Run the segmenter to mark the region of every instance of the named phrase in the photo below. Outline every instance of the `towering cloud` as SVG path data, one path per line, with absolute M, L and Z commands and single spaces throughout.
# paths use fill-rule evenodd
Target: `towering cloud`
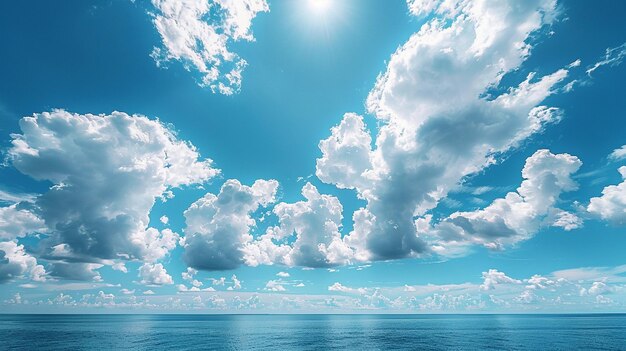
M 424 215 L 466 176 L 477 172 L 494 163 L 498 154 L 509 150 L 548 124 L 560 120 L 560 114 L 557 109 L 539 105 L 568 74 L 565 68 L 540 78 L 532 73 L 518 85 L 508 88 L 498 86 L 504 74 L 519 68 L 531 51 L 530 35 L 553 21 L 557 11 L 553 0 L 487 2 L 487 1 L 409 1 L 409 6 L 414 15 L 421 15 L 426 11 L 434 11 L 435 16 L 392 55 L 386 71 L 378 79 L 367 100 L 367 107 L 382 123 L 375 140 L 375 148 L 369 149 L 370 140 L 360 118 L 348 113 L 341 124 L 333 129 L 331 137 L 319 143 L 324 156 L 317 162 L 317 173 L 321 180 L 341 187 L 357 189 L 359 196 L 367 200 L 367 206 L 354 213 L 354 230 L 343 240 L 355 249 L 355 257 L 362 259 L 389 259 L 421 255 L 430 248 L 417 233 L 413 218 Z

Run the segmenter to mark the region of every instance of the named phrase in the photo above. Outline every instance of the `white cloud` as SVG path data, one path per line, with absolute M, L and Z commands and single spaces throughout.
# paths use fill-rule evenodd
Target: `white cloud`
M 120 290 L 121 293 L 125 295 L 133 295 L 135 293 L 135 289 L 130 290 L 125 288 L 124 288 Z
M 0 283 L 4 283 L 8 281 L 26 276 L 35 281 L 46 281 L 46 273 L 43 266 L 38 264 L 36 258 L 26 252 L 23 245 L 19 245 L 14 241 L 6 241 L 4 242 L 0 242 Z
M 514 279 L 499 271 L 495 269 L 491 269 L 487 272 L 482 272 L 483 282 L 480 286 L 480 290 L 491 290 L 495 289 L 497 285 L 504 284 L 520 284 L 521 282 L 520 280 Z
M 231 278 L 232 284 L 233 285 L 229 288 L 232 288 L 232 290 L 238 290 L 242 288 L 241 282 L 237 277 L 237 276 L 233 274 Z
M 201 76 L 200 85 L 204 87 L 208 87 L 214 92 L 230 95 L 239 91 L 241 86 L 242 72 L 248 63 L 228 48 L 232 43 L 240 40 L 254 41 L 251 29 L 252 21 L 259 12 L 269 12 L 269 7 L 266 0 L 151 0 L 157 11 L 153 21 L 161 37 L 163 44 L 163 48 L 155 48 L 151 55 L 160 66 L 164 61 L 173 60 L 183 61 L 186 69 L 198 72 Z
M 481 245 L 491 249 L 500 249 L 531 237 L 543 226 L 549 225 L 562 227 L 567 230 L 577 228 L 582 224 L 582 220 L 575 215 L 555 207 L 562 192 L 576 190 L 578 185 L 570 177 L 583 165 L 577 157 L 566 154 L 554 154 L 544 149 L 536 152 L 528 158 L 522 171 L 523 180 L 517 191 L 508 193 L 505 197 L 494 200 L 490 205 L 483 209 L 470 212 L 456 212 L 445 218 L 431 228 L 429 223 L 430 217 L 417 220 L 418 229 L 428 242 L 433 243 L 433 251 L 446 255 L 457 255 L 465 252 L 464 247 L 468 245 Z
M 229 180 L 224 183 L 217 196 L 209 193 L 191 205 L 184 213 L 186 219 L 184 259 L 189 266 L 201 270 L 221 270 L 237 268 L 243 261 L 243 247 L 253 239 L 249 230 L 257 224 L 251 216 L 260 206 L 266 206 L 275 201 L 275 196 L 278 185 L 276 180 L 257 180 L 251 187 L 243 185 L 238 180 Z
M 164 215 L 159 218 L 161 219 L 159 219 L 161 223 L 167 225 L 169 221 L 169 218 L 165 215 Z
M 319 143 L 324 155 L 318 161 L 317 173 L 321 180 L 346 188 L 356 188 L 359 196 L 367 201 L 367 206 L 353 213 L 354 229 L 343 241 L 355 250 L 355 260 L 391 259 L 420 255 L 430 248 L 417 234 L 413 218 L 424 215 L 461 182 L 464 177 L 475 173 L 494 163 L 498 154 L 510 150 L 534 133 L 540 132 L 546 124 L 557 122 L 562 116 L 557 109 L 539 105 L 568 74 L 567 68 L 539 78 L 533 72 L 520 84 L 494 96 L 490 89 L 498 85 L 504 74 L 519 68 L 530 52 L 532 45 L 528 43 L 530 34 L 550 23 L 557 11 L 554 0 L 525 1 L 521 6 L 518 1 L 482 2 L 463 1 L 429 2 L 409 2 L 410 10 L 419 15 L 424 11 L 434 10 L 438 13 L 392 55 L 385 73 L 380 75 L 367 100 L 367 109 L 382 122 L 373 149 L 365 152 L 371 142 L 360 118 L 348 113 L 341 124 L 332 130 L 331 137 Z M 345 154 L 350 152 L 358 155 L 352 165 Z
M 42 241 L 47 249 L 47 259 L 72 259 L 97 263 L 106 259 L 142 259 L 154 261 L 164 256 L 175 246 L 178 235 L 168 229 L 161 231 L 148 227 L 150 210 L 157 199 L 172 188 L 204 182 L 218 174 L 219 170 L 213 168 L 211 160 L 199 161 L 200 155 L 194 146 L 177 138 L 174 132 L 157 120 L 151 120 L 143 116 L 114 112 L 110 115 L 74 114 L 61 110 L 53 110 L 20 119 L 21 134 L 12 134 L 12 145 L 8 153 L 11 162 L 19 171 L 37 180 L 48 180 L 54 184 L 48 191 L 36 199 L 33 212 L 44 221 L 50 232 L 50 237 Z
M 347 293 L 352 294 L 356 294 L 360 295 L 364 294 L 368 291 L 367 290 L 363 288 L 354 288 L 348 287 L 338 282 L 335 282 L 335 283 L 329 286 L 328 289 L 330 291 Z
M 278 280 L 271 280 L 266 283 L 265 290 L 275 292 L 282 292 L 286 291 L 286 288 L 284 287 L 282 282 Z
M 287 272 L 279 272 L 275 275 L 282 278 L 286 278 L 290 277 L 290 274 Z
M 600 67 L 605 66 L 613 67 L 619 65 L 623 61 L 626 56 L 626 43 L 624 43 L 618 47 L 610 48 L 606 49 L 605 57 L 601 60 L 597 62 L 592 66 L 587 69 L 586 72 L 589 76 Z
M 120 271 L 124 273 L 127 273 L 128 271 L 127 267 L 126 267 L 124 262 L 118 262 L 114 264 L 111 267 L 113 270 Z
M 322 267 L 348 263 L 352 255 L 352 251 L 343 242 L 339 230 L 341 226 L 342 214 L 342 205 L 336 197 L 319 193 L 316 187 L 308 182 L 302 189 L 302 194 L 306 200 L 293 203 L 279 203 L 274 206 L 273 212 L 278 218 L 278 225 L 268 228 L 267 232 L 257 240 L 246 247 L 246 260 L 249 265 L 279 263 L 291 266 Z M 295 240 L 291 245 L 283 243 L 278 245 L 273 242 L 283 242 L 290 239 L 295 234 Z
M 173 284 L 173 280 L 161 263 L 152 264 L 148 263 L 144 263 L 139 269 L 139 276 L 141 279 L 140 283 L 146 285 L 160 285 Z
M 45 233 L 47 230 L 43 220 L 27 209 L 21 209 L 19 204 L 14 204 L 6 207 L 0 207 L 0 240 L 10 240 L 26 236 L 26 235 L 34 233 Z
M 614 150 L 613 151 L 608 157 L 610 160 L 614 161 L 618 161 L 626 158 L 626 145 L 621 146 L 621 147 Z
M 602 196 L 591 198 L 587 210 L 591 213 L 598 216 L 604 220 L 606 220 L 618 225 L 622 225 L 626 223 L 626 166 L 622 166 L 618 170 L 624 180 L 620 184 L 606 186 L 602 191 Z

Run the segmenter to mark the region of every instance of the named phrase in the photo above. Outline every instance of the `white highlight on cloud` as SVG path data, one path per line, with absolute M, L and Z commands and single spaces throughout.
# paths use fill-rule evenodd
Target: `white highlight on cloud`
M 333 184 L 340 188 L 355 188 L 359 196 L 367 201 L 367 206 L 353 213 L 354 230 L 342 240 L 353 250 L 354 260 L 380 260 L 416 256 L 429 252 L 430 246 L 419 236 L 413 218 L 425 215 L 467 176 L 475 173 L 496 162 L 496 156 L 511 149 L 549 124 L 560 121 L 561 115 L 557 109 L 539 105 L 567 77 L 568 69 L 564 68 L 543 77 L 530 73 L 525 81 L 496 96 L 491 96 L 490 89 L 498 86 L 503 75 L 519 68 L 529 54 L 532 47 L 528 42 L 530 35 L 553 21 L 557 12 L 555 0 L 482 2 L 462 1 L 409 1 L 410 10 L 417 15 L 433 10 L 437 14 L 392 55 L 385 73 L 380 75 L 367 100 L 367 109 L 382 122 L 372 150 L 369 136 L 360 117 L 347 113 L 339 126 L 333 128 L 329 138 L 319 143 L 323 156 L 318 160 L 316 173 L 322 181 Z
M 591 198 L 588 206 L 587 207 L 587 211 L 603 219 L 618 225 L 622 225 L 626 224 L 626 166 L 622 166 L 618 170 L 624 181 L 616 185 L 610 185 L 605 187 L 602 191 L 602 196 Z
M 144 263 L 139 269 L 139 273 L 140 283 L 146 285 L 151 286 L 166 285 L 173 284 L 173 280 L 161 263 L 152 264 L 150 263 Z
M 143 116 L 114 112 L 110 115 L 74 114 L 59 109 L 20 119 L 21 134 L 12 134 L 12 145 L 8 153 L 10 160 L 19 171 L 37 180 L 49 180 L 55 185 L 35 200 L 33 213 L 43 220 L 51 237 L 42 241 L 49 250 L 46 254 L 50 260 L 73 258 L 88 262 L 116 259 L 136 259 L 155 261 L 163 257 L 176 246 L 179 235 L 168 229 L 160 231 L 149 227 L 149 214 L 156 200 L 172 189 L 181 186 L 205 182 L 219 173 L 208 159 L 201 161 L 199 153 L 193 145 L 177 138 L 176 133 L 157 120 L 151 120 Z
M 155 47 L 151 55 L 159 67 L 164 61 L 175 60 L 182 61 L 188 71 L 196 71 L 201 75 L 200 86 L 209 88 L 214 92 L 229 95 L 239 92 L 241 87 L 242 71 L 248 63 L 228 48 L 231 44 L 238 41 L 255 41 L 251 29 L 252 21 L 259 12 L 269 12 L 269 6 L 265 0 L 151 0 L 156 10 L 153 21 L 161 37 L 163 44 L 162 48 Z
M 250 229 L 256 226 L 256 222 L 251 216 L 260 206 L 264 207 L 274 202 L 278 184 L 276 180 L 258 180 L 251 186 L 246 186 L 235 180 L 228 180 L 223 184 L 218 195 L 208 193 L 202 198 L 193 203 L 184 213 L 186 219 L 184 260 L 191 267 L 201 270 L 223 270 L 236 268 L 244 262 L 244 246 L 253 240 Z

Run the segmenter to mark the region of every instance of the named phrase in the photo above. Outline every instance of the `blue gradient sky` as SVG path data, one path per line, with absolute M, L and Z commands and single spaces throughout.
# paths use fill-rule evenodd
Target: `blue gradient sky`
M 179 285 L 191 286 L 180 276 L 188 267 L 181 244 L 158 260 L 173 280 L 167 284 L 143 283 L 137 272 L 146 261 L 140 258 L 125 261 L 126 274 L 95 258 L 89 263 L 102 263 L 97 279 L 78 280 L 51 273 L 55 260 L 43 254 L 46 238 L 54 236 L 55 227 L 10 240 L 19 244 L 46 269 L 46 279 L 32 282 L 26 269 L 0 283 L 0 302 L 6 312 L 130 312 L 169 311 L 218 312 L 418 312 L 623 311 L 626 303 L 625 231 L 620 219 L 611 220 L 587 209 L 591 198 L 602 196 L 603 188 L 623 182 L 617 169 L 626 164 L 626 158 L 608 156 L 626 143 L 625 97 L 626 64 L 620 64 L 626 53 L 626 2 L 606 1 L 559 1 L 556 21 L 530 34 L 531 56 L 506 74 L 492 92 L 496 95 L 520 84 L 531 71 L 543 78 L 579 59 L 582 64 L 569 69 L 569 74 L 541 104 L 561 109 L 561 120 L 524 139 L 520 144 L 496 156 L 494 164 L 463 178 L 465 187 L 450 191 L 430 213 L 435 219 L 480 209 L 520 187 L 525 162 L 540 148 L 576 156 L 583 164 L 572 176 L 579 188 L 561 194 L 558 207 L 579 217 L 583 223 L 570 231 L 547 224 L 525 239 L 498 251 L 477 245 L 460 255 L 410 254 L 405 257 L 358 260 L 316 269 L 281 262 L 214 271 L 199 271 L 194 278 L 216 291 L 182 292 Z M 254 41 L 229 41 L 228 49 L 247 61 L 239 93 L 224 95 L 198 85 L 201 76 L 187 61 L 172 59 L 159 68 L 149 53 L 164 45 L 153 21 L 158 12 L 152 2 L 140 1 L 24 1 L 0 3 L 0 143 L 6 162 L 0 170 L 0 190 L 5 194 L 1 206 L 8 207 L 15 203 L 9 195 L 25 200 L 25 194 L 45 194 L 54 182 L 37 180 L 13 166 L 12 134 L 24 134 L 18 123 L 22 117 L 58 109 L 78 114 L 109 114 L 114 111 L 143 115 L 175 130 L 177 139 L 192 143 L 202 157 L 211 159 L 222 174 L 207 181 L 173 188 L 174 197 L 165 202 L 157 200 L 149 213 L 149 226 L 187 235 L 183 212 L 206 193 L 218 194 L 225 181 L 233 178 L 250 187 L 257 179 L 275 179 L 279 184 L 277 202 L 290 203 L 303 200 L 300 190 L 309 181 L 320 193 L 335 196 L 343 206 L 342 237 L 353 231 L 352 213 L 368 203 L 352 189 L 341 189 L 316 177 L 316 159 L 323 157 L 318 144 L 331 135 L 330 128 L 339 124 L 347 111 L 360 114 L 374 140 L 385 122 L 365 107 L 367 96 L 389 64 L 391 55 L 426 23 L 439 14 L 412 15 L 405 1 L 331 0 L 326 10 L 315 10 L 309 1 L 268 1 L 270 12 L 259 12 L 251 23 Z M 258 222 L 250 232 L 255 239 L 279 221 L 273 214 L 261 223 L 262 209 L 251 214 Z M 535 274 L 553 281 L 549 287 L 528 288 Z M 617 48 L 606 58 L 615 59 L 588 74 L 584 71 L 605 59 L 608 48 Z M 626 210 L 626 200 L 612 204 L 622 213 Z M 471 192 L 481 186 L 489 190 L 474 196 Z M 241 289 L 227 291 L 237 280 L 241 281 Z M 170 219 L 166 225 L 158 220 L 165 214 Z M 574 82 L 572 91 L 565 91 L 568 82 Z M 213 283 L 225 276 L 224 286 Z M 2 219 L 9 225 L 14 216 Z

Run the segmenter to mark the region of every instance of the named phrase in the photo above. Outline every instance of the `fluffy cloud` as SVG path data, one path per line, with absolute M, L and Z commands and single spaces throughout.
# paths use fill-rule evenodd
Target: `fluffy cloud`
M 275 292 L 282 292 L 286 291 L 286 288 L 284 287 L 282 282 L 278 280 L 271 280 L 266 283 L 265 290 Z
M 591 198 L 590 202 L 587 208 L 589 212 L 615 224 L 622 225 L 626 223 L 626 166 L 622 166 L 618 170 L 624 180 L 624 181 L 616 185 L 609 185 L 602 190 L 602 196 Z
M 24 245 L 19 245 L 14 241 L 8 241 L 4 242 L 0 242 L 0 283 L 4 283 L 10 280 L 28 275 L 32 280 L 39 281 L 46 281 L 46 273 L 43 266 L 37 264 L 37 259 L 25 252 Z
M 279 225 L 268 228 L 267 233 L 246 247 L 246 260 L 249 265 L 278 263 L 290 266 L 325 267 L 348 263 L 352 256 L 352 250 L 343 242 L 340 231 L 343 206 L 335 196 L 320 194 L 314 185 L 307 183 L 302 189 L 302 194 L 306 200 L 293 203 L 277 203 L 273 210 L 278 219 Z M 292 240 L 291 244 L 285 243 Z M 276 241 L 283 244 L 275 244 Z
M 45 232 L 46 228 L 43 220 L 28 210 L 21 208 L 20 204 L 15 204 L 5 207 L 0 207 L 0 240 L 11 240 L 17 238 L 23 237 L 31 233 L 40 232 Z
M 483 272 L 482 275 L 484 281 L 480 286 L 480 290 L 493 290 L 497 285 L 502 284 L 520 284 L 521 282 L 520 280 L 514 279 L 499 271 L 491 268 L 488 272 Z
M 34 200 L 34 213 L 43 220 L 51 235 L 43 241 L 46 258 L 100 263 L 104 259 L 142 259 L 154 261 L 162 257 L 175 247 L 178 235 L 168 229 L 161 231 L 148 227 L 150 211 L 156 200 L 175 187 L 204 182 L 220 172 L 211 166 L 212 160 L 199 161 L 199 152 L 189 143 L 178 139 L 173 131 L 157 120 L 151 120 L 143 116 L 115 112 L 109 115 L 74 114 L 61 110 L 55 110 L 20 119 L 21 134 L 12 134 L 12 145 L 8 153 L 11 161 L 18 170 L 34 179 L 50 181 L 53 185 L 48 191 Z
M 582 165 L 579 159 L 568 154 L 553 154 L 546 150 L 539 150 L 528 158 L 522 171 L 523 181 L 517 191 L 508 193 L 505 197 L 494 200 L 492 204 L 483 209 L 470 212 L 455 212 L 435 225 L 434 230 L 424 223 L 431 218 L 418 219 L 417 229 L 429 240 L 434 239 L 433 251 L 443 254 L 456 254 L 463 252 L 462 247 L 471 244 L 481 245 L 491 249 L 500 249 L 531 237 L 543 226 L 551 225 L 573 230 L 583 222 L 574 214 L 555 208 L 561 192 L 576 190 L 578 186 L 571 177 Z
M 317 173 L 323 181 L 344 188 L 356 188 L 360 197 L 367 199 L 367 206 L 353 213 L 354 230 L 343 240 L 355 250 L 355 258 L 360 260 L 387 259 L 416 256 L 428 251 L 429 246 L 416 234 L 414 217 L 424 215 L 466 176 L 477 172 L 494 163 L 498 154 L 509 150 L 531 135 L 542 130 L 546 124 L 558 121 L 561 116 L 557 109 L 539 105 L 567 75 L 567 68 L 539 78 L 532 73 L 516 87 L 495 90 L 504 74 L 520 67 L 533 47 L 528 43 L 530 35 L 552 21 L 556 13 L 556 5 L 554 0 L 534 0 L 521 3 L 517 1 L 486 2 L 464 1 L 409 2 L 410 9 L 417 14 L 431 10 L 436 11 L 436 16 L 426 24 L 392 55 L 385 73 L 380 75 L 367 100 L 367 107 L 382 123 L 375 141 L 375 147 L 367 152 L 370 141 L 360 118 L 348 113 L 341 124 L 333 129 L 331 137 L 320 143 L 323 155 L 318 161 Z M 357 155 L 351 163 L 347 154 Z
M 159 66 L 163 61 L 178 60 L 184 63 L 187 70 L 197 71 L 201 76 L 200 86 L 208 87 L 214 92 L 230 95 L 240 90 L 242 74 L 247 62 L 235 53 L 230 51 L 228 47 L 231 43 L 242 40 L 249 41 L 254 41 L 251 29 L 251 23 L 258 13 L 270 11 L 266 0 L 151 0 L 157 11 L 153 21 L 162 39 L 163 47 L 154 49 L 152 56 Z
M 244 256 L 243 247 L 253 239 L 249 230 L 257 224 L 251 216 L 260 206 L 266 206 L 275 201 L 275 195 L 279 183 L 274 180 L 258 180 L 251 186 L 246 186 L 235 180 L 227 180 L 222 187 L 218 195 L 208 193 L 189 207 L 184 214 L 186 219 L 184 259 L 190 267 L 201 270 L 223 270 L 236 268 L 243 262 Z
M 146 285 L 158 285 L 173 284 L 173 280 L 161 263 L 154 264 L 146 263 L 139 268 L 139 276 L 141 280 L 140 283 Z

